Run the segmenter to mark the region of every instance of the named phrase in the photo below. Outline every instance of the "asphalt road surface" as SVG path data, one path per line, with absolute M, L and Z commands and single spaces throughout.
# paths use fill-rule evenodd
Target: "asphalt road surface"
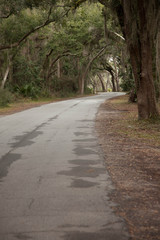
M 96 113 L 100 104 L 105 101 L 105 99 L 119 95 L 118 93 L 105 93 L 95 96 L 64 101 L 49 104 L 0 118 L 0 240 L 125 240 L 129 239 L 125 223 L 123 219 L 115 215 L 112 209 L 115 203 L 110 202 L 108 194 L 113 188 L 110 178 L 105 168 L 103 160 L 103 155 L 98 145 L 94 127 Z

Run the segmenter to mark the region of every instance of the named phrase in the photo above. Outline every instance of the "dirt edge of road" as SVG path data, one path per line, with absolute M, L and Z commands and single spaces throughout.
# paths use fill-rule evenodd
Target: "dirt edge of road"
M 135 106 L 128 106 L 123 103 L 114 104 L 114 100 L 109 100 L 101 105 L 97 114 L 96 121 L 96 129 L 99 139 L 99 143 L 103 149 L 106 167 L 110 175 L 116 190 L 111 192 L 110 197 L 111 200 L 116 203 L 116 207 L 114 207 L 114 211 L 125 219 L 131 236 L 132 240 L 160 240 L 160 230 L 159 226 L 160 222 L 160 167 L 160 147 L 157 146 L 155 142 L 134 136 L 123 133 L 122 134 L 123 126 L 122 122 L 126 121 L 125 115 L 135 113 Z M 131 127 L 128 119 L 127 121 L 129 128 Z

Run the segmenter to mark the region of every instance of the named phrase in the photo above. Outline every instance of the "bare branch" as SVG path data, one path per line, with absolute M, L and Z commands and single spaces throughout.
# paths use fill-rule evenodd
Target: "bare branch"
M 0 16 L 0 19 L 6 19 L 10 17 L 13 13 L 11 12 L 9 13 L 7 14 L 9 15 L 4 16 Z
M 107 45 L 101 49 L 89 62 L 83 75 L 84 79 L 85 78 L 91 65 L 95 59 L 99 57 L 103 52 L 105 50 L 107 46 Z
M 53 71 L 49 73 L 47 77 L 50 78 L 55 72 L 56 74 L 57 69 L 54 69 Z
M 47 76 L 47 80 L 55 71 L 50 72 L 52 71 L 51 70 L 56 62 L 63 57 L 68 56 L 78 56 L 75 54 L 73 54 L 67 51 L 66 51 L 63 53 L 58 55 L 51 63 L 49 67 L 49 68 Z M 52 53 L 52 50 L 49 52 Z
M 114 34 L 118 37 L 124 41 L 125 41 L 125 38 L 116 32 L 112 31 L 109 31 Z
M 50 16 L 52 12 L 53 6 L 51 6 L 48 13 L 48 17 L 47 20 L 51 19 L 50 18 Z
M 50 66 L 51 69 L 55 63 L 61 58 L 67 56 L 78 56 L 76 54 L 72 54 L 66 51 L 65 53 L 64 51 L 64 53 L 57 56 L 52 62 Z

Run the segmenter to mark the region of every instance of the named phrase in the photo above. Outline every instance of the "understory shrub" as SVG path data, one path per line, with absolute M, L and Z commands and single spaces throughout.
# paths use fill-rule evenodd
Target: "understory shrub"
M 10 92 L 6 89 L 0 89 L 0 107 L 4 107 L 9 106 L 7 105 L 13 101 L 13 96 L 11 92 Z

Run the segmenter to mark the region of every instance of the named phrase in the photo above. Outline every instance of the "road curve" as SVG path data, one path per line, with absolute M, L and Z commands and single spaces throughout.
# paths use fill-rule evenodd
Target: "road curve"
M 111 207 L 115 205 L 109 199 L 108 194 L 113 188 L 110 178 L 106 170 L 103 162 L 103 158 L 94 130 L 94 126 L 95 116 L 99 106 L 106 99 L 119 95 L 119 93 L 105 93 L 96 96 L 74 99 L 45 105 L 0 118 L 0 240 L 92 240 L 125 240 L 129 239 L 124 220 L 115 215 Z

